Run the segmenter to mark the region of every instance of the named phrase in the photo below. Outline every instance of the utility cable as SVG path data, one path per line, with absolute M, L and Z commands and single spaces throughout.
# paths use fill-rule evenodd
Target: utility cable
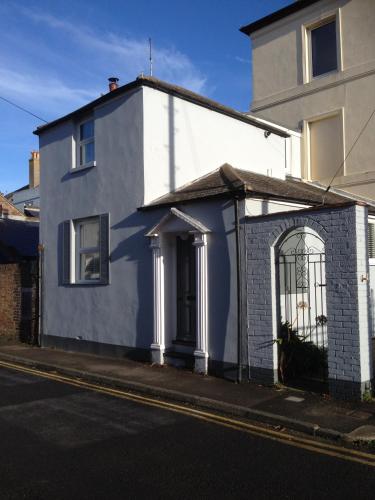
M 28 110 L 24 108 L 5 98 L 1 96 L 0 95 L 0 99 L 17 108 L 20 110 L 25 112 L 43 122 L 48 123 L 48 121 L 42 118 Z
M 352 151 L 359 140 L 361 136 L 367 127 L 368 125 L 375 113 L 375 107 L 365 124 L 362 128 L 356 139 L 340 165 L 336 171 L 329 184 L 325 191 L 325 193 L 323 197 L 323 204 L 322 202 L 323 206 L 325 202 L 325 196 L 328 192 L 329 191 L 334 180 L 342 167 Z

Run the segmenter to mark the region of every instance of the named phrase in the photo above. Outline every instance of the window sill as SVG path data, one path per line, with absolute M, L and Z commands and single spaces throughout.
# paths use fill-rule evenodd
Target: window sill
M 87 170 L 88 169 L 90 169 L 96 166 L 96 161 L 93 161 L 78 167 L 74 167 L 70 168 L 70 173 L 72 174 Z
M 327 77 L 335 75 L 339 75 L 342 72 L 340 68 L 338 68 L 321 74 L 320 75 L 314 76 L 311 74 L 309 75 L 308 80 L 303 83 L 307 84 L 312 83 L 312 82 L 319 81 Z
M 90 286 L 103 286 L 111 284 L 108 282 L 110 281 L 91 280 L 93 281 L 80 281 L 68 283 L 63 283 L 64 286 L 72 287 L 76 287 L 85 286 L 83 287 Z

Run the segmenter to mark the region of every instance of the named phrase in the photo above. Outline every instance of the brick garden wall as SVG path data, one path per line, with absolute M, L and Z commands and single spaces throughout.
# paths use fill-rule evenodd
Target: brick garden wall
M 372 378 L 372 358 L 370 349 L 368 283 L 361 278 L 368 273 L 367 240 L 367 210 L 361 206 L 346 206 L 346 207 L 278 214 L 247 219 L 246 229 L 247 235 L 247 277 L 249 358 L 250 372 L 252 378 L 270 382 L 277 381 L 277 364 L 276 345 L 272 341 L 277 337 L 278 321 L 278 314 L 276 302 L 276 275 L 274 255 L 275 246 L 290 229 L 306 226 L 316 231 L 325 243 L 326 260 L 328 355 L 330 391 L 339 397 L 356 396 L 367 390 Z
M 23 262 L 0 264 L 0 340 L 18 340 L 33 343 L 36 339 L 38 327 L 38 268 L 36 260 Z

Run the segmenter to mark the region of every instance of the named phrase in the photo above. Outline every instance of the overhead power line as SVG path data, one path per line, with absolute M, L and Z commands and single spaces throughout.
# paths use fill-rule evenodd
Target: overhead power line
M 327 193 L 331 187 L 332 184 L 334 180 L 339 172 L 360 138 L 363 133 L 364 132 L 375 113 L 375 107 L 374 109 L 358 135 L 345 157 L 336 171 L 329 184 L 325 191 L 325 193 Z M 323 200 L 323 205 L 324 203 L 324 198 Z
M 0 99 L 15 107 L 24 112 L 32 116 L 45 123 L 48 123 L 48 121 L 35 114 L 28 110 L 5 98 L 1 96 L 0 95 Z

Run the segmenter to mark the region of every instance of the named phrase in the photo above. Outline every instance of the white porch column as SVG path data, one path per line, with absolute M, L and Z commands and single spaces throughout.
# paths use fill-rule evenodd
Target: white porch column
M 150 247 L 152 248 L 153 256 L 153 342 L 151 345 L 151 351 L 152 363 L 160 364 L 160 365 L 164 364 L 165 339 L 164 320 L 164 264 L 161 249 L 161 242 L 160 237 L 155 235 L 151 237 L 151 242 Z
M 197 333 L 197 341 L 196 350 L 194 351 L 195 361 L 195 372 L 207 374 L 208 368 L 208 311 L 207 300 L 208 296 L 207 285 L 207 234 L 197 233 L 195 235 L 193 244 L 196 248 L 196 283 L 197 288 L 196 293 L 196 309 L 197 319 L 196 323 Z

